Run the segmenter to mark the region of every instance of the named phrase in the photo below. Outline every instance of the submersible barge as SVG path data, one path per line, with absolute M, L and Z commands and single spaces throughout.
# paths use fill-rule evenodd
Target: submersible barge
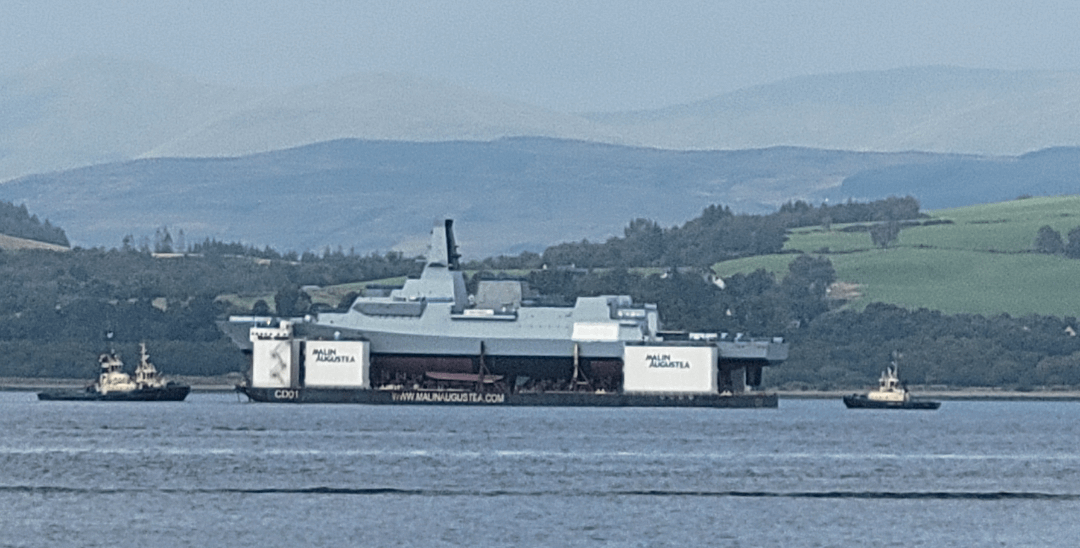
M 573 307 L 528 306 L 525 283 L 513 281 L 481 281 L 476 294 L 468 296 L 450 220 L 435 223 L 422 275 L 387 293 L 361 295 L 346 311 L 289 319 L 233 317 L 219 325 L 252 359 L 246 382 L 236 387 L 252 401 L 302 403 L 596 406 L 777 407 L 777 396 L 759 391 L 763 367 L 784 361 L 788 346 L 779 338 L 761 340 L 735 335 L 662 331 L 656 305 L 635 305 L 628 296 L 581 297 Z

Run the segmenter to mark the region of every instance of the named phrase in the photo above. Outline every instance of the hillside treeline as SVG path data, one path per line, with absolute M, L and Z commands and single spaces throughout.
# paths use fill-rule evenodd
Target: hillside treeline
M 828 259 L 799 254 L 790 264 L 788 274 L 779 282 L 772 273 L 761 270 L 748 274 L 737 274 L 723 280 L 723 290 L 707 270 L 681 268 L 646 276 L 638 275 L 622 268 L 590 272 L 566 269 L 535 270 L 526 277 L 530 287 L 549 297 L 558 295 L 568 306 L 577 297 L 610 294 L 627 294 L 639 302 L 657 303 L 665 329 L 779 335 L 791 326 L 807 322 L 827 312 L 826 290 L 835 279 L 835 271 Z
M 734 214 L 727 206 L 714 205 L 707 207 L 700 216 L 680 226 L 666 229 L 647 219 L 635 219 L 624 230 L 623 237 L 614 237 L 603 243 L 578 242 L 555 245 L 544 251 L 540 262 L 550 265 L 573 265 L 584 268 L 663 266 L 691 266 L 706 267 L 721 261 L 756 255 L 773 254 L 781 251 L 786 240 L 786 232 L 792 228 L 840 223 L 904 221 L 920 217 L 918 200 L 910 196 L 889 198 L 868 203 L 824 204 L 816 207 L 803 201 L 788 202 L 775 213 L 767 215 Z
M 827 292 L 836 275 L 828 258 L 794 254 L 787 273 L 779 278 L 763 270 L 716 280 L 702 257 L 741 256 L 758 248 L 776 250 L 784 243 L 781 228 L 845 222 L 889 221 L 918 217 L 917 202 L 907 197 L 872 203 L 816 207 L 796 201 L 767 216 L 735 215 L 726 207 L 713 206 L 679 228 L 663 229 L 644 219 L 631 222 L 623 236 L 601 244 L 570 244 L 535 253 L 473 261 L 471 281 L 503 275 L 498 270 L 531 269 L 526 278 L 548 303 L 570 304 L 577 295 L 629 294 L 638 302 L 657 303 L 665 328 L 784 337 L 792 344 L 789 361 L 765 372 L 766 385 L 814 388 L 851 388 L 872 385 L 894 351 L 901 353 L 901 373 L 909 383 L 960 386 L 1002 386 L 1020 388 L 1050 385 L 1080 385 L 1080 349 L 1075 318 L 952 315 L 873 304 L 860 312 L 845 310 Z M 0 253 L 0 279 L 6 280 L 0 302 L 0 350 L 7 359 L 0 363 L 0 376 L 50 376 L 91 378 L 96 372 L 96 354 L 112 343 L 134 365 L 138 342 L 146 341 L 155 362 L 168 374 L 216 374 L 244 370 L 245 359 L 213 325 L 229 313 L 274 312 L 304 314 L 313 308 L 300 288 L 419 274 L 421 263 L 396 253 L 359 255 L 338 250 L 298 255 L 209 240 L 184 248 L 200 252 L 198 256 L 155 257 L 150 251 L 168 242 L 161 230 L 152 245 L 126 245 L 120 249 L 76 249 L 68 253 L 25 251 Z M 593 251 L 606 259 L 593 263 L 569 253 L 576 245 L 576 252 Z M 243 296 L 250 305 L 229 305 L 218 297 L 229 294 Z M 603 268 L 581 268 L 587 264 L 614 264 Z M 574 263 L 574 268 L 553 266 Z
M 110 342 L 131 358 L 137 357 L 137 342 L 147 341 L 156 364 L 168 374 L 210 375 L 242 370 L 244 358 L 216 327 L 215 320 L 231 313 L 250 313 L 250 309 L 231 308 L 217 297 L 224 295 L 298 295 L 304 285 L 333 285 L 352 281 L 419 273 L 420 264 L 397 253 L 362 256 L 331 251 L 321 256 L 308 253 L 306 261 L 274 260 L 212 253 L 198 257 L 155 258 L 151 253 L 132 249 L 76 249 L 66 253 L 30 250 L 0 253 L 0 279 L 5 280 L 0 299 L 0 351 L 6 358 L 0 365 L 0 376 L 38 376 L 87 377 L 96 375 L 96 357 L 106 346 L 106 332 L 114 334 Z
M 1050 386 L 1080 386 L 1080 338 L 1076 337 L 1077 323 L 1074 317 L 1061 318 L 1034 315 L 1016 318 L 1006 314 L 988 317 L 970 314 L 948 315 L 924 309 L 911 311 L 891 305 L 876 303 L 868 306 L 862 312 L 844 311 L 822 315 L 802 329 L 788 330 L 792 356 L 786 364 L 769 372 L 770 382 L 791 387 L 836 388 L 871 384 L 889 362 L 891 352 L 899 351 L 902 377 L 911 384 L 962 386 L 991 386 L 1022 390 Z
M 69 246 L 69 242 L 65 233 L 61 228 L 52 226 L 48 220 L 40 221 L 36 215 L 30 214 L 25 205 L 16 206 L 9 202 L 0 201 L 0 234 L 64 246 Z
M 861 312 L 837 309 L 841 303 L 830 299 L 826 290 L 836 275 L 829 260 L 800 254 L 790 264 L 788 273 L 780 280 L 764 270 L 727 277 L 721 290 L 704 271 L 677 270 L 649 276 L 636 276 L 621 268 L 599 273 L 579 270 L 549 270 L 532 272 L 528 280 L 544 292 L 560 292 L 568 303 L 576 296 L 624 293 L 639 301 L 657 303 L 665 328 L 782 336 L 790 343 L 790 359 L 782 365 L 767 369 L 764 380 L 768 386 L 796 389 L 844 389 L 873 385 L 895 351 L 899 352 L 902 377 L 909 383 L 956 386 L 995 386 L 1016 389 L 1061 385 L 1080 386 L 1080 341 L 1076 318 L 985 316 L 970 314 L 948 315 L 924 309 L 912 311 L 886 304 L 871 304 Z

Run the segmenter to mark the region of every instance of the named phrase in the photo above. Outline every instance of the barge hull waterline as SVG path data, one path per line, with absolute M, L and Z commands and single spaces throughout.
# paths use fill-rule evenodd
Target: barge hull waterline
M 670 395 L 598 393 L 489 393 L 457 391 L 403 391 L 305 388 L 285 389 L 241 387 L 237 391 L 245 394 L 251 401 L 271 403 L 315 403 L 417 405 L 473 405 L 528 406 L 591 407 L 700 407 L 723 408 L 778 408 L 777 394 L 700 395 Z

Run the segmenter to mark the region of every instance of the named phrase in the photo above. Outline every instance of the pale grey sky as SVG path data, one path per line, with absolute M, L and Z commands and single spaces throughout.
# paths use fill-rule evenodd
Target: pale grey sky
M 758 1 L 511 0 L 381 1 L 353 0 L 5 0 L 0 7 L 0 75 L 40 63 L 88 54 L 147 61 L 194 76 L 203 82 L 267 88 L 281 88 L 332 80 L 359 72 L 391 71 L 438 79 L 559 111 L 618 110 L 654 108 L 711 97 L 728 91 L 799 75 L 930 65 L 950 65 L 974 68 L 1080 70 L 1080 1 L 945 0 L 879 1 L 866 0 Z

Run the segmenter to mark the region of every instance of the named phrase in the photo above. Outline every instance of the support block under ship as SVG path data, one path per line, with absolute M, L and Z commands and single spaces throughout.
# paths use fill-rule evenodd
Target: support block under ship
M 628 296 L 579 297 L 573 307 L 528 306 L 522 281 L 481 281 L 476 295 L 468 296 L 449 219 L 434 225 L 421 278 L 407 280 L 403 287 L 381 294 L 359 296 L 347 311 L 285 320 L 234 316 L 219 325 L 253 359 L 245 382 L 236 388 L 257 402 L 591 406 L 777 407 L 777 396 L 759 391 L 763 367 L 783 362 L 789 348 L 780 338 L 759 340 L 727 335 L 662 331 L 656 305 L 635 305 Z

